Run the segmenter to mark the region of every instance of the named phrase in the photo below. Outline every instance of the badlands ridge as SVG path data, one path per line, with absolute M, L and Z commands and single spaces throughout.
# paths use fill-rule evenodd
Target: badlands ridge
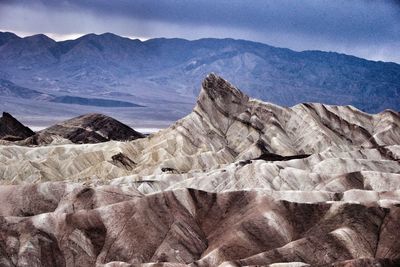
M 319 104 L 302 104 L 289 108 L 282 107 L 250 98 L 220 77 L 210 73 L 205 79 L 196 105 L 191 113 L 168 128 L 147 137 L 128 142 L 112 141 L 95 144 L 58 144 L 53 137 L 51 145 L 32 147 L 4 144 L 0 149 L 0 266 L 268 266 L 400 266 L 400 113 L 388 110 L 375 115 L 366 114 L 350 106 L 331 106 Z

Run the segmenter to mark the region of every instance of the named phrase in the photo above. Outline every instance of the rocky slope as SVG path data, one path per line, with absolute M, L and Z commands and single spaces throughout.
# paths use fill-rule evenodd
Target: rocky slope
M 144 137 L 144 135 L 134 130 L 128 126 L 108 116 L 101 114 L 86 114 L 57 124 L 49 127 L 18 143 L 20 145 L 40 145 L 60 143 L 96 143 L 110 141 L 110 140 L 125 141 L 133 140 Z
M 6 112 L 3 112 L 2 117 L 0 117 L 0 138 L 1 140 L 12 141 L 16 141 L 25 139 L 35 134 L 32 130 L 25 126 L 16 119 L 10 114 Z
M 166 129 L 148 137 L 128 142 L 112 142 L 78 145 L 53 145 L 38 147 L 3 146 L 0 150 L 1 201 L 0 216 L 0 262 L 5 266 L 142 266 L 219 266 L 266 266 L 277 263 L 291 263 L 285 266 L 366 266 L 371 265 L 396 266 L 400 265 L 399 221 L 400 217 L 400 114 L 389 110 L 372 116 L 349 106 L 331 106 L 311 103 L 285 108 L 250 98 L 222 78 L 211 74 L 204 80 L 197 103 L 191 114 Z

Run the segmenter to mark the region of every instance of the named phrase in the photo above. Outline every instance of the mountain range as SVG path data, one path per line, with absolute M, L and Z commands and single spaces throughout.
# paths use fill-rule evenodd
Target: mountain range
M 135 118 L 139 120 L 174 121 L 189 113 L 199 91 L 197 85 L 210 72 L 218 73 L 231 81 L 249 95 L 266 101 L 285 106 L 291 106 L 299 103 L 308 102 L 342 105 L 352 105 L 365 112 L 376 113 L 387 109 L 400 110 L 400 65 L 394 63 L 376 62 L 333 52 L 310 51 L 298 52 L 249 41 L 229 39 L 203 39 L 191 41 L 182 39 L 169 39 L 161 38 L 144 41 L 130 39 L 107 33 L 99 35 L 89 34 L 74 40 L 57 42 L 42 34 L 22 38 L 12 33 L 0 32 L 0 75 L 2 92 L 0 102 L 0 108 L 6 109 L 12 113 L 26 116 L 26 111 L 10 110 L 14 105 L 29 106 L 37 118 L 43 117 L 52 109 L 54 116 L 65 117 L 86 113 L 102 111 L 120 119 Z M 21 99 L 27 95 L 26 90 L 52 96 L 52 102 L 45 98 Z M 100 106 L 92 101 L 78 98 L 96 99 L 96 101 L 115 101 Z M 15 93 L 8 95 L 3 92 L 8 88 Z M 24 88 L 19 96 L 15 88 Z M 133 104 L 127 108 L 120 102 Z M 92 103 L 94 107 L 88 107 Z
M 400 266 L 400 113 L 389 110 L 376 114 L 365 113 L 353 107 L 309 103 L 299 104 L 289 108 L 251 98 L 232 84 L 215 74 L 209 74 L 202 83 L 200 92 L 192 112 L 164 129 L 148 136 L 130 141 L 111 141 L 94 144 L 73 144 L 53 143 L 35 147 L 0 145 L 0 266 L 145 266 L 184 267 L 295 266 L 299 267 L 322 266 L 352 267 L 371 266 Z M 101 120 L 105 117 L 92 114 L 73 119 L 46 131 L 48 133 L 69 132 L 68 128 L 77 127 L 90 128 L 100 134 L 110 133 L 107 124 L 97 123 L 98 129 L 85 123 Z

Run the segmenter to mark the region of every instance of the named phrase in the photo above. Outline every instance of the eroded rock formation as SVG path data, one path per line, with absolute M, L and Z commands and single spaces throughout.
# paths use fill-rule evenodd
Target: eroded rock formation
M 71 145 L 52 145 L 37 147 L 2 146 L 0 150 L 0 172 L 2 185 L 0 189 L 0 263 L 5 266 L 131 266 L 218 266 L 266 266 L 283 262 L 289 266 L 398 266 L 400 262 L 400 149 L 400 115 L 390 110 L 374 115 L 366 114 L 352 107 L 329 106 L 320 104 L 303 104 L 288 108 L 282 107 L 252 99 L 218 76 L 211 74 L 204 80 L 197 104 L 192 113 L 166 129 L 148 137 L 128 142 L 113 141 L 97 144 Z

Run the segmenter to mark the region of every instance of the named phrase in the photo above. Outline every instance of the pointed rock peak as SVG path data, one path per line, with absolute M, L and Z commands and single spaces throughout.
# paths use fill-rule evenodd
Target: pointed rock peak
M 7 112 L 3 112 L 2 115 L 3 118 L 7 118 L 14 119 L 16 120 L 11 114 Z
M 19 130 L 24 129 L 24 131 L 26 127 L 30 132 L 30 130 L 29 128 L 24 126 L 22 123 L 21 123 L 14 117 L 9 113 L 8 112 L 4 112 L 3 111 L 2 116 L 0 119 L 0 123 L 6 124 L 6 125 L 11 127 L 15 127 L 15 129 Z
M 249 97 L 227 81 L 212 72 L 204 80 L 202 84 L 202 88 L 195 107 L 195 111 L 202 114 L 202 116 L 206 117 L 213 123 L 215 127 L 220 127 L 223 131 L 227 127 L 225 119 L 235 117 L 247 109 Z
M 232 101 L 236 100 L 236 102 L 248 101 L 248 96 L 247 96 L 229 82 L 214 73 L 210 73 L 204 80 L 202 84 L 202 90 L 213 100 L 218 100 L 223 101 L 227 98 Z

